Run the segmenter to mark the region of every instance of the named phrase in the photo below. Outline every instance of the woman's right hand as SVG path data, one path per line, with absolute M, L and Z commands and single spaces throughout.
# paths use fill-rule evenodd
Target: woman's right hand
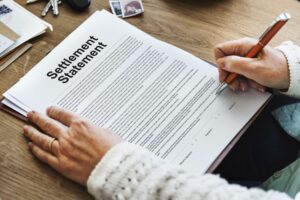
M 246 91 L 250 87 L 257 89 L 261 92 L 265 92 L 265 87 L 284 90 L 288 89 L 289 85 L 289 74 L 287 61 L 283 53 L 280 51 L 268 46 L 266 46 L 257 58 L 245 58 L 246 55 L 250 50 L 257 42 L 257 40 L 249 38 L 245 38 L 237 40 L 222 43 L 216 46 L 214 52 L 217 63 L 219 70 L 219 78 L 222 82 L 230 72 L 234 72 L 240 75 L 237 79 L 230 84 L 231 89 L 235 90 L 239 90 Z

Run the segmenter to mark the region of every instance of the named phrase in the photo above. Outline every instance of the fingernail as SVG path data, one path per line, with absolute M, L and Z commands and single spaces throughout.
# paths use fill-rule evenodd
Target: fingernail
M 26 125 L 24 126 L 23 127 L 23 132 L 26 133 L 28 131 L 29 127 L 30 126 Z
M 46 113 L 49 117 L 49 115 L 51 108 L 50 107 L 46 109 Z
M 48 115 L 50 112 L 50 111 L 55 107 L 51 106 L 49 107 L 48 107 L 46 111 Z
M 225 81 L 225 78 L 227 77 L 223 76 L 225 77 L 221 76 L 223 77 L 219 77 L 219 81 L 221 82 Z
M 33 143 L 32 142 L 28 142 L 28 146 L 31 150 L 33 146 Z
M 225 70 L 228 69 L 228 66 L 225 64 L 220 67 Z
M 263 88 L 258 88 L 259 92 L 264 93 L 265 91 L 265 89 Z
M 32 117 L 32 116 L 37 112 L 33 111 L 31 111 L 27 113 L 27 116 L 30 120 Z

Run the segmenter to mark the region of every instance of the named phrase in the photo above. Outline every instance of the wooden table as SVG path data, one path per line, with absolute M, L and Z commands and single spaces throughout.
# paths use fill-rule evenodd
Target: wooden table
M 214 61 L 212 48 L 220 42 L 245 37 L 258 37 L 274 17 L 278 14 L 285 11 L 289 12 L 293 18 L 276 37 L 271 45 L 278 45 L 282 41 L 287 40 L 300 41 L 300 3 L 295 0 L 205 0 L 144 0 L 145 12 L 143 16 L 127 19 L 127 21 L 155 37 L 175 45 L 209 61 Z M 85 188 L 68 180 L 33 157 L 28 150 L 26 141 L 22 134 L 23 122 L 3 112 L 0 112 L 0 199 L 39 199 L 92 199 Z M 82 13 L 77 13 L 73 11 L 65 4 L 60 7 L 60 17 L 55 17 L 50 14 L 44 18 L 53 25 L 54 31 L 45 34 L 33 40 L 33 48 L 16 61 L 0 74 L 0 90 L 1 94 L 9 88 L 80 24 L 97 9 L 109 9 L 107 0 L 93 0 L 92 4 L 88 10 Z M 38 16 L 45 5 L 43 1 L 29 6 L 25 6 L 24 0 L 16 0 L 22 5 Z

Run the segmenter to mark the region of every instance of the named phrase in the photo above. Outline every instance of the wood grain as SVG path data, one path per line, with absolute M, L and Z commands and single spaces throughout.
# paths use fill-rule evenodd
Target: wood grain
M 285 11 L 292 15 L 292 19 L 274 39 L 271 44 L 276 45 L 285 40 L 292 40 L 300 44 L 300 3 L 295 0 L 268 0 L 262 1 L 256 0 L 153 0 L 144 0 L 145 13 L 141 16 L 127 19 L 128 22 L 157 38 L 177 46 L 197 56 L 214 62 L 213 47 L 218 43 L 243 37 L 258 37 L 274 17 L 278 14 Z M 66 179 L 33 157 L 28 150 L 26 141 L 22 134 L 22 127 L 24 123 L 5 113 L 0 112 L 0 199 L 29 199 L 33 200 L 50 199 L 92 199 L 85 188 Z M 14 84 L 82 22 L 96 10 L 103 9 L 109 9 L 107 0 L 93 0 L 90 8 L 81 14 L 72 10 L 65 4 L 60 7 L 60 17 L 55 17 L 50 14 L 44 18 L 54 26 L 54 32 L 49 32 L 31 41 L 34 46 L 26 53 L 0 74 L 0 92 L 3 93 Z M 26 7 L 24 0 L 16 1 L 32 12 L 39 16 L 44 6 L 44 1 Z

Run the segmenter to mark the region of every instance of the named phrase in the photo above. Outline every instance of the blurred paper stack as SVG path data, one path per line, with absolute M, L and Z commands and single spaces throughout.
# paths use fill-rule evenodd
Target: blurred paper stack
M 52 30 L 52 26 L 48 23 L 39 18 L 31 13 L 21 6 L 12 0 L 2 0 L 0 3 L 0 71 L 1 71 L 31 47 L 31 44 L 25 43 L 29 40 L 35 37 L 44 33 L 48 29 Z

